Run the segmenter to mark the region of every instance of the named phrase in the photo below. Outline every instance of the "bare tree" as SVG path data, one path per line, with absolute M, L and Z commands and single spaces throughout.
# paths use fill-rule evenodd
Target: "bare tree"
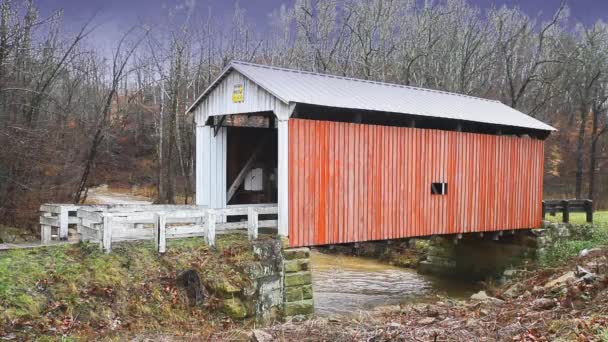
M 144 37 L 140 37 L 132 46 L 123 51 L 127 39 L 136 29 L 132 28 L 120 39 L 113 56 L 111 70 L 111 81 L 99 112 L 100 116 L 97 122 L 87 155 L 84 162 L 84 166 L 77 189 L 74 194 L 73 203 L 79 203 L 86 198 L 87 182 L 97 155 L 99 146 L 105 137 L 106 130 L 110 122 L 112 103 L 121 80 L 125 74 L 125 70 L 131 57 L 138 46 L 143 41 Z

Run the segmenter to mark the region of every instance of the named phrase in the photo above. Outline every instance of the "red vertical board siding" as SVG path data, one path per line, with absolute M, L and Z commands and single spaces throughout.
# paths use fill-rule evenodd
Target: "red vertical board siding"
M 533 228 L 541 225 L 541 209 L 544 142 L 535 139 L 422 129 L 295 119 L 289 119 L 289 234 L 291 246 L 307 246 L 444 234 Z M 431 182 L 448 182 L 448 195 L 431 195 Z

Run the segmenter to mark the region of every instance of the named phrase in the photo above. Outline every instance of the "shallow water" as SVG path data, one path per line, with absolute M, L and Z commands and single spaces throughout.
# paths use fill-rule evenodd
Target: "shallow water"
M 479 285 L 451 279 L 438 278 L 419 274 L 414 270 L 387 265 L 377 260 L 352 256 L 324 254 L 314 250 L 311 254 L 315 309 L 315 313 L 320 316 L 343 315 L 355 314 L 362 310 L 368 310 L 380 306 L 431 301 L 439 294 L 454 298 L 465 298 L 479 290 Z

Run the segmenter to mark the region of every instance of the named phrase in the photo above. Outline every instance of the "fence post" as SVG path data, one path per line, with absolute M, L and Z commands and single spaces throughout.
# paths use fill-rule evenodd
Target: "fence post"
M 159 227 L 158 228 L 158 246 L 157 246 L 159 254 L 164 254 L 166 251 L 166 218 L 165 214 L 161 214 L 159 217 L 158 222 Z
M 112 218 L 109 216 L 105 216 L 104 214 L 103 219 L 103 249 L 106 253 L 110 253 L 112 248 Z
M 51 226 L 46 224 L 41 224 L 41 243 L 43 244 L 47 244 L 51 242 Z M 45 212 L 41 214 L 44 217 L 50 217 L 52 214 L 48 212 Z
M 216 214 L 214 210 L 210 209 L 209 209 L 207 213 L 206 232 L 206 236 L 207 242 L 209 246 L 215 246 Z
M 585 200 L 586 221 L 586 222 L 591 223 L 593 222 L 593 201 L 591 200 Z
M 258 238 L 258 215 L 257 210 L 253 207 L 248 207 L 248 234 L 249 240 L 254 240 Z
M 562 208 L 563 216 L 563 222 L 565 223 L 569 223 L 569 201 L 567 200 L 562 200 L 562 204 L 563 210 Z
M 82 237 L 82 218 L 80 217 L 78 217 L 78 211 L 76 211 L 77 219 L 77 235 L 80 240 Z
M 68 231 L 69 215 L 68 208 L 64 207 L 65 206 L 60 206 L 59 223 L 59 240 L 67 240 L 68 238 Z
M 542 201 L 542 219 L 544 220 L 546 217 L 546 202 L 544 201 Z

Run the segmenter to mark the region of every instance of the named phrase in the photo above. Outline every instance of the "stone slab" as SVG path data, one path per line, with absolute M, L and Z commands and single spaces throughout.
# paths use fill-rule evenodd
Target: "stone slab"
M 286 311 L 284 312 L 285 316 L 310 315 L 314 313 L 314 305 L 313 300 L 301 300 L 303 301 L 291 302 L 285 303 L 284 310 Z
M 303 285 L 307 285 L 312 283 L 312 279 L 311 274 L 309 271 L 305 271 L 301 272 L 291 273 L 286 273 L 285 276 L 285 285 L 286 287 Z
M 283 251 L 283 255 L 286 260 L 303 259 L 308 259 L 310 256 L 310 249 L 308 248 L 304 247 L 302 248 L 296 248 L 284 249 Z

